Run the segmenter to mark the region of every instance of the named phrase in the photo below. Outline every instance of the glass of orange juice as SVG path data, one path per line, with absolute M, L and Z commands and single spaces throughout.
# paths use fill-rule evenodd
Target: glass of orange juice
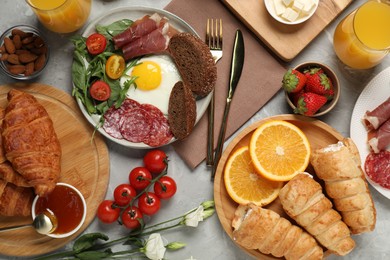
M 342 62 L 352 68 L 357 69 L 366 69 L 371 68 L 380 63 L 390 50 L 390 1 L 370 0 L 365 3 L 342 20 L 336 28 L 333 41 L 334 49 L 337 55 Z
M 73 32 L 80 28 L 84 25 L 88 18 L 90 13 L 91 5 L 91 0 L 25 0 L 30 5 L 37 16 L 39 20 L 45 27 L 54 32 L 61 33 L 68 33 Z

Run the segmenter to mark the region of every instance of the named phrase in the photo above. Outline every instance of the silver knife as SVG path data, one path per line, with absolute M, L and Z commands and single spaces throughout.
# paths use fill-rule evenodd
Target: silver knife
M 211 179 L 213 180 L 215 175 L 218 164 L 222 153 L 225 136 L 228 120 L 228 116 L 232 99 L 235 91 L 237 87 L 238 82 L 240 78 L 243 66 L 245 53 L 244 42 L 242 33 L 239 29 L 236 31 L 235 38 L 233 48 L 233 52 L 232 57 L 230 75 L 229 88 L 226 102 L 223 116 L 221 128 L 219 134 L 215 156 L 215 160 L 213 165 Z

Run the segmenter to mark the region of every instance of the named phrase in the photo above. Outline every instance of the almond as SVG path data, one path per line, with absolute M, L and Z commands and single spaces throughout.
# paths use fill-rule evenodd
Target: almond
M 34 73 L 34 62 L 31 62 L 27 64 L 25 68 L 25 73 L 24 71 L 25 76 L 28 76 Z
M 20 35 L 15 35 L 12 39 L 13 42 L 15 46 L 16 50 L 21 49 L 22 45 L 22 43 Z
M 34 48 L 30 50 L 33 53 L 38 55 L 42 54 L 46 54 L 47 52 L 47 47 L 48 46 L 44 45 L 38 48 Z
M 6 51 L 10 54 L 11 54 L 15 53 L 16 49 L 14 44 L 12 40 L 10 38 L 6 37 L 5 39 L 4 37 L 4 43 Z
M 30 51 L 29 50 L 19 49 L 20 50 L 16 50 L 15 54 L 20 55 L 21 54 L 30 53 Z
M 34 36 L 29 36 L 31 37 L 27 37 L 22 40 L 22 43 L 25 45 L 29 44 L 34 42 L 35 38 Z
M 11 33 L 13 35 L 11 36 L 19 35 L 21 38 L 22 39 L 26 37 L 27 35 L 27 33 L 19 29 L 13 29 Z
M 46 60 L 46 55 L 44 54 L 42 54 L 35 60 L 34 69 L 35 67 L 35 71 L 39 71 L 40 70 L 44 67 Z
M 12 64 L 16 65 L 20 64 L 19 56 L 15 54 L 9 54 L 7 59 L 7 63 L 8 62 Z
M 1 47 L 0 45 L 0 53 L 5 53 L 6 52 L 5 47 L 3 44 Z
M 1 61 L 6 61 L 8 58 L 9 54 L 7 53 L 3 53 L 0 58 Z
M 18 56 L 19 57 L 19 61 L 22 63 L 28 63 L 34 61 L 38 58 L 38 56 L 30 52 L 26 53 L 23 53 Z
M 15 74 L 15 75 L 24 73 L 25 69 L 25 66 L 23 65 L 10 65 L 8 66 L 8 70 L 11 74 Z
M 42 38 L 38 36 L 37 36 L 34 41 L 34 46 L 37 48 L 44 46 L 45 43 L 44 42 Z

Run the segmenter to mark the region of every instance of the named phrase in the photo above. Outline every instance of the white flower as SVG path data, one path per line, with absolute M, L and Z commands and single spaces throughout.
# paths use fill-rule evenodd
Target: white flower
M 194 211 L 190 213 L 185 216 L 185 221 L 184 221 L 186 226 L 195 227 L 197 227 L 199 222 L 202 221 L 203 221 L 204 209 L 202 205 L 201 205 Z
M 155 260 L 159 260 L 163 259 L 166 249 L 163 242 L 161 235 L 158 233 L 154 233 L 149 236 L 149 237 L 146 243 L 144 250 L 145 255 L 150 259 Z

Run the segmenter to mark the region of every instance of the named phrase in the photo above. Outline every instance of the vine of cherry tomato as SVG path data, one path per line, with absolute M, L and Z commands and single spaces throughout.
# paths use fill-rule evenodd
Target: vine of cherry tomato
M 177 185 L 172 177 L 167 176 L 168 168 L 168 158 L 165 152 L 156 149 L 147 152 L 143 158 L 143 166 L 138 166 L 132 169 L 128 176 L 128 183 L 122 183 L 116 187 L 113 193 L 114 200 L 105 200 L 99 205 L 97 215 L 101 222 L 109 224 L 116 221 L 129 229 L 135 229 L 143 227 L 143 219 L 144 215 L 154 215 L 161 209 L 161 200 L 167 200 L 174 196 L 177 190 Z

